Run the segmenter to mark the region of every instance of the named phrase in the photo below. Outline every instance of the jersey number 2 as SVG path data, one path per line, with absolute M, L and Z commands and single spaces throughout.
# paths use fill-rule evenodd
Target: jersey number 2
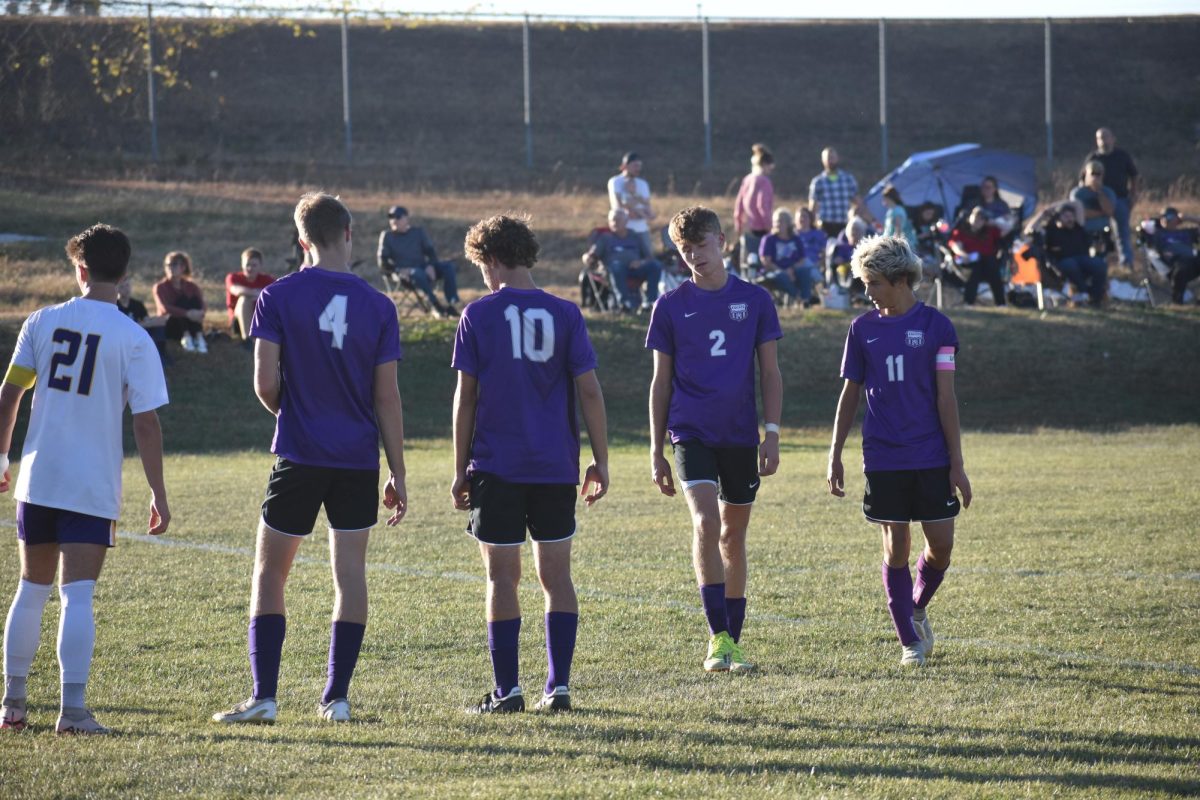
M 331 343 L 334 349 L 342 349 L 344 338 L 348 330 L 347 313 L 347 295 L 334 295 L 319 317 L 318 324 L 321 331 L 330 332 L 332 336 Z
M 531 308 L 521 312 L 516 305 L 510 305 L 505 308 L 504 315 L 510 327 L 510 337 L 513 359 L 522 359 L 522 353 L 527 360 L 540 363 L 548 361 L 553 356 L 555 341 L 554 319 L 549 312 L 542 308 Z M 540 347 L 537 341 L 538 328 L 542 329 Z
M 81 341 L 85 351 L 83 362 L 78 376 L 77 393 L 83 395 L 90 394 L 98 346 L 101 338 L 98 334 L 88 334 L 85 339 L 80 333 L 60 327 L 53 332 L 52 341 L 56 344 L 67 343 L 67 350 L 55 352 L 51 360 L 51 369 L 47 385 L 50 388 L 70 393 L 72 385 L 72 377 L 65 375 L 59 375 L 59 369 L 72 366 L 78 358 Z

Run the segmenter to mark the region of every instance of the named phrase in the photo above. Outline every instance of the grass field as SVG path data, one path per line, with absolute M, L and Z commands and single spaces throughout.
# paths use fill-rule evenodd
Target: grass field
M 323 685 L 331 592 L 324 542 L 306 542 L 292 577 L 279 724 L 269 729 L 218 728 L 207 717 L 249 693 L 245 632 L 253 531 L 268 469 L 271 420 L 250 393 L 250 357 L 227 340 L 215 341 L 209 357 L 181 356 L 167 374 L 173 403 L 162 411 L 174 523 L 165 539 L 140 536 L 147 493 L 136 459 L 127 461 L 124 534 L 97 590 L 98 644 L 89 697 L 99 717 L 121 734 L 108 740 L 60 740 L 50 734 L 57 703 L 53 599 L 30 685 L 34 731 L 0 739 L 0 783 L 45 797 L 249 796 L 523 796 L 1140 797 L 1200 794 L 1200 560 L 1195 547 L 1196 462 L 1200 447 L 1200 316 L 1195 311 L 1116 307 L 1106 311 L 949 310 L 962 342 L 958 378 L 968 468 L 977 501 L 962 517 L 953 568 L 931 609 L 940 644 L 926 670 L 902 672 L 879 581 L 879 536 L 862 521 L 856 501 L 829 498 L 821 480 L 848 312 L 784 311 L 780 356 L 785 382 L 783 468 L 764 485 L 751 527 L 750 619 L 743 642 L 762 671 L 742 678 L 706 675 L 699 669 L 706 637 L 689 561 L 689 525 L 683 501 L 660 498 L 648 480 L 644 407 L 651 363 L 642 346 L 645 319 L 589 317 L 614 441 L 611 495 L 581 517 L 575 571 L 583 611 L 573 684 L 578 713 L 566 717 L 470 718 L 461 709 L 489 687 L 479 558 L 448 498 L 452 323 L 404 317 L 400 381 L 405 403 L 411 512 L 400 529 L 377 530 L 371 545 L 372 618 L 354 686 L 355 724 L 317 726 L 314 704 Z M 0 252 L 0 356 L 7 358 L 25 313 L 71 294 L 60 243 L 106 208 L 134 235 L 137 284 L 144 294 L 162 251 L 181 244 L 195 252 L 211 305 L 218 303 L 218 278 L 244 244 L 285 219 L 297 187 L 207 184 L 93 183 L 33 185 L 7 178 L 0 181 L 0 218 L 53 239 Z M 420 201 L 436 239 L 457 245 L 466 223 L 504 207 L 531 211 L 546 253 L 537 278 L 560 293 L 570 293 L 579 237 L 596 213 L 592 196 L 429 195 Z M 532 694 L 545 676 L 540 600 L 531 573 L 524 583 L 523 683 Z M 0 548 L 0 603 L 7 604 L 18 564 L 12 545 Z M 363 216 L 387 204 L 388 194 L 356 193 L 351 206 Z M 12 535 L 12 498 L 0 495 L 0 535 Z M 862 491 L 854 457 L 847 457 L 851 498 Z M 479 292 L 478 275 L 463 269 L 467 292 Z
M 683 502 L 660 499 L 647 479 L 643 448 L 623 447 L 614 454 L 612 494 L 582 518 L 575 559 L 583 615 L 573 685 L 579 712 L 566 717 L 470 718 L 460 710 L 489 686 L 477 555 L 448 501 L 449 443 L 425 440 L 409 447 L 411 513 L 400 529 L 376 532 L 371 547 L 372 621 L 352 692 L 358 721 L 342 728 L 317 725 L 314 706 L 323 681 L 330 588 L 323 541 L 306 542 L 292 580 L 279 721 L 272 729 L 221 728 L 207 721 L 208 713 L 249 693 L 245 630 L 253 524 L 270 458 L 262 452 L 172 456 L 167 465 L 176 519 L 166 539 L 124 536 L 98 589 L 98 648 L 89 697 L 99 716 L 121 734 L 106 741 L 56 739 L 52 734 L 57 674 L 52 645 L 57 605 L 51 602 L 30 689 L 36 732 L 0 739 L 4 782 L 51 796 L 259 795 L 550 796 L 1176 796 L 1199 792 L 1200 560 L 1194 550 L 1194 468 L 1200 428 L 1190 426 L 1115 433 L 968 434 L 965 444 L 977 502 L 962 518 L 954 568 L 930 610 L 941 638 L 931 664 L 917 674 L 901 670 L 879 583 L 877 534 L 861 521 L 855 502 L 833 500 L 821 490 L 824 438 L 788 433 L 781 474 L 767 481 L 751 527 L 751 617 L 743 640 L 762 672 L 745 678 L 706 675 L 699 667 L 705 635 L 688 561 L 688 524 Z M 545 675 L 537 583 L 525 581 L 524 685 L 535 688 Z M 138 531 L 146 499 L 136 462 L 128 462 L 125 530 Z M 0 572 L 14 574 L 16 553 L 0 547 Z

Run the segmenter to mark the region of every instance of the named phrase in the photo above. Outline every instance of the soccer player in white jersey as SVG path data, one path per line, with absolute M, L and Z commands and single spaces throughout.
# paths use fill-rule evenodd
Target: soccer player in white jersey
M 160 359 L 148 332 L 117 309 L 117 285 L 125 274 L 131 251 L 129 240 L 119 229 L 97 224 L 69 240 L 66 250 L 83 296 L 35 312 L 24 322 L 0 395 L 0 492 L 9 490 L 9 453 L 19 402 L 29 388 L 35 391 L 15 492 L 21 579 L 6 620 L 4 639 L 5 686 L 0 728 L 18 730 L 26 728 L 26 680 L 38 646 L 43 611 L 58 565 L 61 612 L 57 648 L 61 671 L 62 707 L 55 730 L 65 734 L 108 734 L 85 706 L 85 692 L 95 641 L 92 595 L 108 549 L 115 545 L 115 525 L 121 511 L 122 415 L 127 402 L 133 414 L 133 432 L 151 493 L 148 532 L 156 536 L 166 530 L 170 520 L 162 466 L 162 435 L 156 409 L 169 401 Z
M 762 477 L 776 473 L 779 463 L 779 424 L 782 408 L 782 382 L 777 359 L 777 342 L 782 333 L 772 299 L 764 289 L 728 275 L 721 258 L 725 240 L 717 214 L 698 205 L 679 212 L 670 223 L 670 235 L 692 274 L 692 279 L 660 298 L 654 307 L 645 346 L 654 351 L 654 371 L 650 393 L 651 477 L 664 496 L 677 494 L 670 466 L 664 455 L 664 437 L 669 434 L 677 469 L 691 513 L 694 534 L 693 563 L 710 635 L 704 669 L 711 672 L 745 672 L 753 669 L 739 642 L 746 613 L 746 538 L 752 507 Z M 755 360 L 760 374 L 765 435 L 760 445 L 755 392 Z
M 864 389 L 868 406 L 863 426 L 863 449 L 866 486 L 862 509 L 868 521 L 881 526 L 883 549 L 882 577 L 889 612 L 902 648 L 901 665 L 920 667 L 933 652 L 934 636 L 926 609 L 949 567 L 954 537 L 954 520 L 961 508 L 969 507 L 973 493 L 964 468 L 954 377 L 958 338 L 948 317 L 916 300 L 913 288 L 921 273 L 921 263 L 903 237 L 875 237 L 860 244 L 853 253 L 852 268 L 876 308 L 857 317 L 849 327 L 841 370 L 844 383 L 837 409 L 827 471 L 828 486 L 833 496 L 845 496 L 842 451 Z M 916 586 L 909 571 L 910 525 L 920 521 L 926 545 L 917 562 Z

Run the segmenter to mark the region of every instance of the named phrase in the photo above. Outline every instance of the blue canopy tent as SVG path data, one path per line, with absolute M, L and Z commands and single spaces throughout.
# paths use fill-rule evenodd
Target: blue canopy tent
M 885 212 L 881 195 L 886 185 L 895 185 L 906 206 L 916 206 L 927 202 L 941 206 L 948 219 L 958 205 L 965 186 L 978 185 L 985 176 L 991 175 L 997 179 L 1001 197 L 1012 207 L 1021 209 L 1021 218 L 1028 218 L 1036 206 L 1037 184 L 1034 158 L 1023 155 L 985 148 L 977 144 L 960 144 L 938 150 L 916 153 L 872 187 L 865 198 L 866 205 L 877 218 L 882 219 Z

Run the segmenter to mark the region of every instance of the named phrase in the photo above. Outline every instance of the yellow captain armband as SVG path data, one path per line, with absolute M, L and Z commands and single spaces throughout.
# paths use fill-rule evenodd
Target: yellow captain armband
M 13 384 L 27 390 L 31 389 L 35 384 L 37 375 L 34 370 L 15 364 L 11 364 L 5 376 L 5 382 Z

